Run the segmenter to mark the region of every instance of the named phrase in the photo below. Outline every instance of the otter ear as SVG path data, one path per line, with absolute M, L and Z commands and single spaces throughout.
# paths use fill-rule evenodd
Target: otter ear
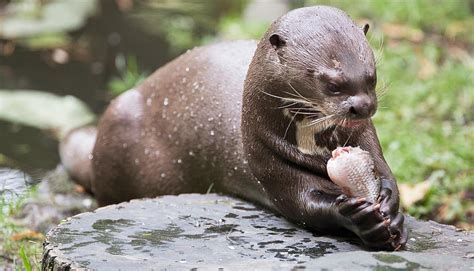
M 275 50 L 280 48 L 284 46 L 286 43 L 281 37 L 280 35 L 276 34 L 272 34 L 269 39 L 270 42 L 272 46 Z
M 362 29 L 364 33 L 364 35 L 366 35 L 368 31 L 370 26 L 369 25 L 367 22 L 362 28 Z

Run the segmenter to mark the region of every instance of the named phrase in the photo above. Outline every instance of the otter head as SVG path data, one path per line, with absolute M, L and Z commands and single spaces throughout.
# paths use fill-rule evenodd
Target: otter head
M 357 123 L 361 120 L 370 118 L 375 112 L 377 107 L 377 100 L 375 91 L 376 81 L 376 72 L 374 56 L 365 36 L 369 26 L 359 27 L 342 11 L 333 7 L 318 6 L 293 10 L 275 22 L 266 34 L 260 45 L 266 52 L 267 60 L 272 67 L 274 72 L 273 81 L 278 81 L 285 91 L 277 94 L 293 108 L 298 104 L 303 108 L 299 111 L 293 110 L 294 115 L 304 110 L 306 116 L 311 116 L 316 119 L 320 118 L 333 119 L 331 123 L 345 125 L 349 123 Z

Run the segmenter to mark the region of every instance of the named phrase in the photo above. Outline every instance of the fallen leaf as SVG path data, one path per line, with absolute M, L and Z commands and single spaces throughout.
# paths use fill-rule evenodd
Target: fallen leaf
M 11 238 L 11 240 L 15 241 L 19 241 L 29 239 L 43 240 L 44 239 L 44 235 L 41 233 L 31 230 L 26 230 L 12 235 Z
M 382 25 L 382 30 L 386 36 L 387 35 L 389 38 L 396 39 L 404 39 L 409 40 L 413 42 L 421 42 L 424 38 L 424 33 L 419 29 L 410 27 L 406 25 L 386 23 Z
M 400 199 L 401 201 L 402 207 L 406 209 L 410 207 L 415 203 L 425 198 L 426 195 L 431 187 L 431 182 L 428 180 L 415 184 L 404 184 L 406 183 L 399 184 Z
M 425 57 L 421 57 L 419 60 L 420 68 L 418 72 L 417 77 L 424 80 L 428 79 L 434 75 L 437 71 L 437 68 L 435 64 L 427 58 Z
M 83 186 L 79 185 L 76 184 L 74 187 L 74 191 L 78 193 L 82 193 L 81 194 L 86 192 L 85 188 Z
M 445 31 L 445 35 L 450 38 L 453 39 L 464 34 L 464 35 L 469 33 L 470 29 L 471 29 L 467 22 L 460 21 L 456 21 L 448 24 Z

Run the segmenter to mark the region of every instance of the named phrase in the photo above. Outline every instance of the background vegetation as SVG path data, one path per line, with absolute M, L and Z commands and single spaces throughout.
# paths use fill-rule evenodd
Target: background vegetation
M 291 8 L 317 4 L 333 5 L 346 11 L 359 23 L 369 22 L 371 26 L 368 37 L 378 58 L 378 88 L 387 89 L 374 120 L 387 160 L 399 182 L 403 209 L 415 217 L 434 220 L 467 228 L 474 229 L 474 45 L 474 2 L 469 0 L 370 0 L 350 1 L 309 0 L 305 1 L 291 1 Z M 123 5 L 134 1 L 117 0 L 121 5 L 119 16 L 127 17 L 124 26 L 135 25 L 140 34 L 158 38 L 160 56 L 150 55 L 150 49 L 137 50 L 131 45 L 126 48 L 115 48 L 113 35 L 108 37 L 109 47 L 103 50 L 94 58 L 94 50 L 100 42 L 91 38 L 98 34 L 88 32 L 90 24 L 85 26 L 85 30 L 65 31 L 59 35 L 49 33 L 25 39 L 0 39 L 0 50 L 4 56 L 22 60 L 19 54 L 26 54 L 31 59 L 35 57 L 54 66 L 57 72 L 65 70 L 60 53 L 65 51 L 74 65 L 86 64 L 95 69 L 94 63 L 102 61 L 103 71 L 92 95 L 88 92 L 88 87 L 74 82 L 74 77 L 89 80 L 69 70 L 71 93 L 57 93 L 75 95 L 86 101 L 96 112 L 100 112 L 109 98 L 118 94 L 143 80 L 149 72 L 191 47 L 224 39 L 259 38 L 268 26 L 268 22 L 247 19 L 243 14 L 247 1 L 141 1 L 142 5 L 128 7 Z M 24 203 L 37 193 L 33 187 L 30 192 L 13 200 L 5 200 L 3 191 L 0 197 L 0 265 L 7 263 L 18 268 L 38 267 L 43 235 L 29 230 L 28 225 L 21 225 L 15 217 L 19 214 Z M 12 154 L 5 154 L 0 147 L 0 166 L 21 167 L 21 161 Z M 21 79 L 4 77 L 0 82 L 0 88 L 19 88 Z M 109 9 L 105 9 L 91 21 L 94 28 L 97 17 L 112 20 L 106 13 Z M 32 79 L 29 88 L 48 89 Z M 17 46 L 16 53 L 11 52 L 12 43 Z M 2 58 L 7 65 L 14 66 L 7 58 Z M 148 41 L 141 41 L 141 48 L 145 48 Z M 102 56 L 113 54 L 111 61 Z M 0 61 L 0 77 L 4 64 Z

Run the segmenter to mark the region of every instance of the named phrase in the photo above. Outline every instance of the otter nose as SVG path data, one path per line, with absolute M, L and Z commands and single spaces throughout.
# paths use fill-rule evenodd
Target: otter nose
M 365 95 L 358 95 L 356 96 L 352 96 L 349 100 L 350 105 L 351 105 L 349 109 L 350 117 L 354 119 L 365 119 L 370 117 L 375 113 L 376 107 L 375 102 L 369 96 Z

